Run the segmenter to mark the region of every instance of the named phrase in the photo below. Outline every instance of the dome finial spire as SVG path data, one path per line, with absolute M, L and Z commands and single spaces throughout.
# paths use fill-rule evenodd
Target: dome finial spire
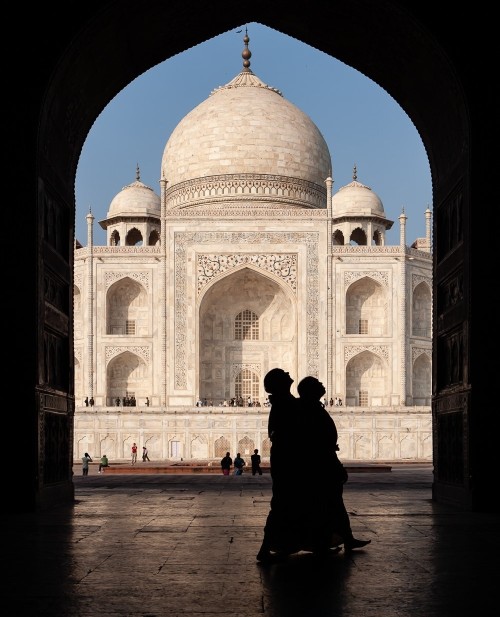
M 246 71 L 250 71 L 250 59 L 252 55 L 252 54 L 248 47 L 249 40 L 247 28 L 245 28 L 245 35 L 243 41 L 244 39 L 245 48 L 242 53 L 243 63 L 243 70 Z
M 136 181 L 140 181 L 140 169 L 138 164 L 137 162 L 136 169 Z
M 353 171 L 353 181 L 356 181 L 357 179 L 357 168 L 356 164 L 354 164 Z

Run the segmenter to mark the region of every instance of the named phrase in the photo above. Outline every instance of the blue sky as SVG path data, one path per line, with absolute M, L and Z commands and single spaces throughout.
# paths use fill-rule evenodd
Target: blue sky
M 87 241 L 86 216 L 90 208 L 94 216 L 94 244 L 106 245 L 106 237 L 98 222 L 106 218 L 111 199 L 124 187 L 135 180 L 136 166 L 140 168 L 141 180 L 158 194 L 163 151 L 170 135 L 180 120 L 195 107 L 207 98 L 212 90 L 227 83 L 242 70 L 243 33 L 248 29 L 251 69 L 265 83 L 280 90 L 287 99 L 308 114 L 322 133 L 330 149 L 334 181 L 333 192 L 352 181 L 353 165 L 357 166 L 358 181 L 370 187 L 382 200 L 387 218 L 395 222 L 387 237 L 387 245 L 399 244 L 399 216 L 403 208 L 407 216 L 407 245 L 419 237 L 425 237 L 425 209 L 432 206 L 432 189 L 428 159 L 418 132 L 405 112 L 382 88 L 354 69 L 296 40 L 260 24 L 250 23 L 220 35 L 156 66 L 137 78 L 112 100 L 97 119 L 85 142 L 78 165 L 75 190 L 76 200 L 76 238 L 85 245 Z

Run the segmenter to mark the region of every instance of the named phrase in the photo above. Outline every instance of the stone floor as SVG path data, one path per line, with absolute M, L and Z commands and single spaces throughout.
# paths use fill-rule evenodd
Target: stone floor
M 352 472 L 345 490 L 345 500 L 355 535 L 373 540 L 366 549 L 319 558 L 304 552 L 274 565 L 260 565 L 254 560 L 261 541 L 271 493 L 271 476 L 176 475 L 160 474 L 131 475 L 97 474 L 95 468 L 84 478 L 79 467 L 75 467 L 75 504 L 36 515 L 3 515 L 4 547 L 2 597 L 5 615 L 39 617 L 149 617 L 174 616 L 259 617 L 488 617 L 498 613 L 500 535 L 498 515 L 460 512 L 431 502 L 432 466 L 403 465 L 387 473 Z

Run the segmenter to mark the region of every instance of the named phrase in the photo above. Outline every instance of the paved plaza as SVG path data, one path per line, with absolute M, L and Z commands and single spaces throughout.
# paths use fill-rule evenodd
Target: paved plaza
M 271 476 L 253 476 L 247 472 L 241 476 L 169 474 L 97 474 L 95 466 L 88 477 L 81 477 L 81 466 L 75 465 L 75 503 L 37 515 L 2 515 L 7 554 L 4 559 L 3 600 L 7 615 L 37 617 L 186 617 L 488 617 L 498 612 L 500 535 L 498 515 L 457 511 L 431 502 L 432 469 L 431 465 L 397 465 L 389 472 L 352 472 L 344 493 L 355 536 L 373 540 L 366 549 L 347 553 L 343 552 L 319 558 L 305 552 L 270 566 L 255 562 L 271 497 Z

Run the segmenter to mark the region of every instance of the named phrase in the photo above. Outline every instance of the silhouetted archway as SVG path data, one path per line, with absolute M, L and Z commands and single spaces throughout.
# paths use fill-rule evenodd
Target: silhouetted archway
M 73 338 L 72 272 L 74 237 L 74 185 L 79 154 L 91 126 L 107 103 L 137 76 L 158 63 L 216 35 L 254 20 L 292 36 L 359 70 L 384 88 L 405 110 L 417 128 L 428 153 L 433 183 L 434 241 L 433 437 L 434 449 L 433 499 L 467 508 L 489 508 L 488 485 L 494 470 L 493 411 L 480 409 L 478 399 L 487 388 L 487 379 L 475 371 L 475 399 L 472 395 L 472 310 L 471 277 L 472 250 L 471 163 L 470 138 L 472 126 L 470 61 L 463 47 L 467 24 L 460 18 L 451 29 L 447 14 L 441 22 L 432 5 L 400 0 L 360 0 L 341 4 L 319 0 L 290 2 L 256 0 L 249 5 L 219 0 L 204 8 L 194 0 L 152 0 L 139 7 L 131 1 L 78 2 L 70 14 L 60 10 L 57 19 L 43 7 L 35 9 L 36 33 L 33 43 L 38 52 L 7 67 L 7 79 L 13 96 L 6 102 L 9 121 L 6 149 L 13 164 L 11 183 L 16 191 L 12 228 L 23 230 L 23 258 L 7 274 L 20 306 L 26 307 L 27 317 L 18 321 L 16 359 L 7 377 L 21 393 L 12 433 L 24 438 L 25 489 L 12 508 L 37 509 L 72 500 Z M 19 234 L 12 234 L 5 249 L 18 250 Z M 21 21 L 21 7 L 13 7 L 14 19 Z M 453 370 L 449 362 L 460 362 L 460 371 Z M 459 349 L 459 355 L 449 353 L 449 349 Z M 49 296 L 46 289 L 58 290 Z

